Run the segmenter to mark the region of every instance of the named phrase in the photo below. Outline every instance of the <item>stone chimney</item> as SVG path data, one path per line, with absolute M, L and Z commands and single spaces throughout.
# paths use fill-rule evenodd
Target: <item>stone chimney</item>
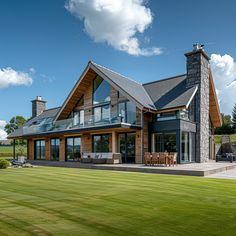
M 210 58 L 205 52 L 203 48 L 204 45 L 194 44 L 191 52 L 185 54 L 187 61 L 187 82 L 186 86 L 191 87 L 198 84 L 198 90 L 196 94 L 196 153 L 196 162 L 207 162 L 209 159 L 209 99 L 209 70 L 210 66 L 209 62 Z
M 31 101 L 32 103 L 32 118 L 37 116 L 39 115 L 45 110 L 46 106 L 46 101 L 43 101 L 41 96 L 37 96 L 36 99 Z

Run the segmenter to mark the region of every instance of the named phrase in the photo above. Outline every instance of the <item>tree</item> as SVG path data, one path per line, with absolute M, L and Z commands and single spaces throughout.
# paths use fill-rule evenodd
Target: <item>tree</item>
M 7 133 L 8 135 L 13 132 L 17 129 L 25 124 L 26 120 L 23 116 L 16 116 L 12 118 L 11 119 L 8 124 L 7 123 L 4 129 Z
M 230 115 L 226 115 L 222 113 L 222 115 L 221 113 L 223 123 L 221 127 L 215 129 L 215 134 L 221 135 L 224 134 L 230 134 L 234 133 L 234 128 L 232 126 L 232 122 L 231 117 Z
M 232 116 L 232 124 L 236 132 L 236 102 L 235 105 L 233 109 Z
M 23 116 L 14 116 L 16 117 L 12 117 L 10 121 L 5 125 L 4 129 L 7 133 L 8 135 L 13 132 L 17 129 L 25 124 L 26 120 Z M 14 140 L 16 141 L 16 145 L 26 145 L 26 140 L 20 139 L 16 139 L 18 140 Z

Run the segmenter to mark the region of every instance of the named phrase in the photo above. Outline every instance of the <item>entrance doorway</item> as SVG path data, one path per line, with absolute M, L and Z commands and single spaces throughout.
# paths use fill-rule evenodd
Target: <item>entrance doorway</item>
M 122 163 L 135 163 L 135 133 L 123 133 L 119 134 L 119 152 L 121 153 L 122 159 Z

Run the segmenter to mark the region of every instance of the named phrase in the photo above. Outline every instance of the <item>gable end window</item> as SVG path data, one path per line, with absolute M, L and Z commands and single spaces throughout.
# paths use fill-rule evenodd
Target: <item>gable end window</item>
M 104 80 L 99 76 L 98 76 L 94 79 L 93 84 L 93 103 L 94 105 L 102 103 L 110 102 L 110 86 L 108 82 Z

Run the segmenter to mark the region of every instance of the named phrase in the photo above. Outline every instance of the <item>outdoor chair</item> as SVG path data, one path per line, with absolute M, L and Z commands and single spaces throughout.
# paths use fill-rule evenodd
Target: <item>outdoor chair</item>
M 154 165 L 157 164 L 155 165 L 159 164 L 159 153 L 155 152 L 153 153 L 152 154 L 152 165 Z
M 169 163 L 167 164 L 172 165 L 174 165 L 172 166 L 177 165 L 177 153 L 175 152 L 170 152 L 168 158 L 169 156 Z
M 159 155 L 159 163 L 157 164 L 162 164 L 167 165 L 166 161 L 167 157 L 167 154 L 164 152 L 160 152 Z
M 152 164 L 152 160 L 151 153 L 149 152 L 145 152 L 144 157 L 145 161 L 145 165 L 149 165 L 147 164 L 151 165 Z

